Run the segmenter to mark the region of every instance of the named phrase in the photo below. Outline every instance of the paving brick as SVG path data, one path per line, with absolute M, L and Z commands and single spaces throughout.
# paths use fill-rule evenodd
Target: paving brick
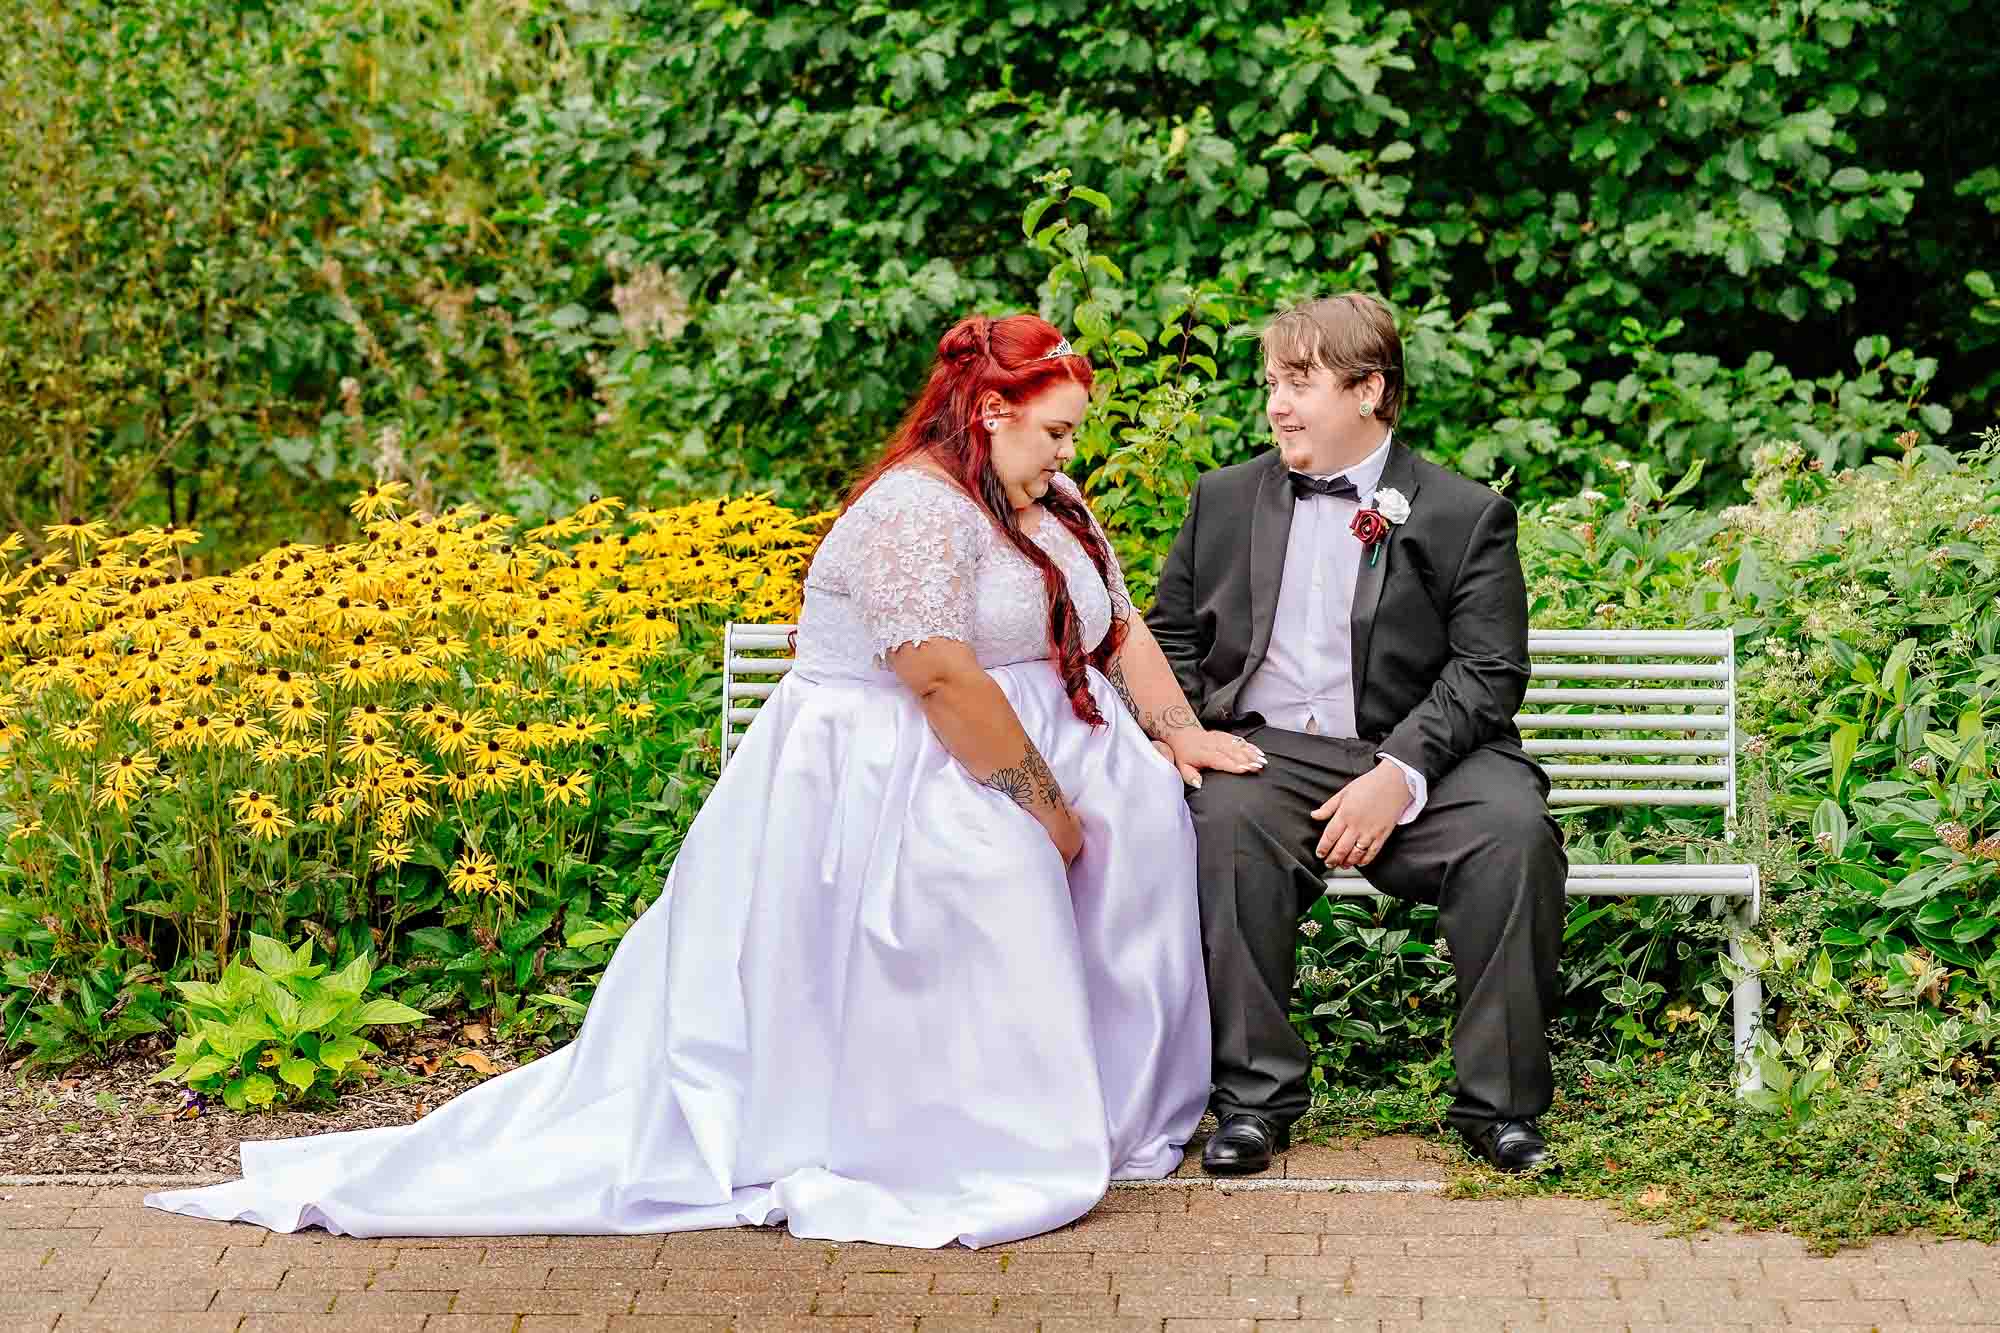
M 2000 1309 L 1983 1300 L 1974 1292 L 1959 1290 L 1970 1283 L 1948 1283 L 1949 1290 L 1904 1297 L 1900 1303 L 1907 1307 L 1909 1320 L 1919 1323 L 2000 1323 Z
M 923 1316 L 917 1320 L 918 1333 L 1036 1333 L 1040 1325 L 1038 1319 L 995 1316 L 983 1318 L 965 1318 L 950 1316 Z
M 216 1289 L 205 1285 L 175 1284 L 156 1286 L 116 1286 L 107 1282 L 98 1287 L 87 1308 L 90 1313 L 129 1314 L 161 1312 L 202 1312 L 208 1309 L 216 1294 Z
M 547 1285 L 551 1269 L 545 1266 L 519 1266 L 501 1267 L 476 1264 L 399 1264 L 375 1272 L 369 1289 L 381 1291 L 454 1291 L 470 1286 L 493 1286 L 534 1289 Z M 595 1280 L 601 1280 L 602 1270 L 588 1270 Z
M 352 1317 L 376 1314 L 396 1314 L 412 1312 L 443 1313 L 452 1309 L 454 1297 L 460 1293 L 448 1291 L 381 1291 L 377 1290 L 359 1291 L 344 1290 L 333 1293 L 332 1311 L 337 1321 L 343 1322 Z
M 1190 1272 L 1229 1275 L 1258 1275 L 1266 1272 L 1267 1265 L 1294 1258 L 1303 1258 L 1313 1263 L 1323 1262 L 1316 1256 L 1266 1256 L 1260 1253 L 1244 1254 L 1204 1254 L 1198 1263 L 1190 1263 L 1184 1254 L 1143 1254 L 1099 1252 L 1090 1257 L 1095 1269 L 1117 1274 L 1134 1275 L 1175 1275 Z
M 1002 1317 L 1040 1318 L 1046 1316 L 1075 1317 L 1104 1317 L 1116 1314 L 1118 1298 L 1109 1292 L 1101 1293 L 1060 1293 L 1004 1294 L 997 1297 L 995 1313 Z
M 1093 1317 L 1089 1318 L 1045 1317 L 1040 1322 L 1041 1333 L 1159 1333 L 1163 1325 L 1163 1319 L 1151 1317 Z
M 223 1288 L 218 1290 L 208 1310 L 214 1313 L 234 1312 L 238 1314 L 275 1313 L 325 1314 L 332 1306 L 336 1292 L 320 1289 L 296 1288 L 288 1291 L 269 1288 Z
M 636 1294 L 629 1289 L 598 1290 L 582 1289 L 560 1290 L 481 1286 L 460 1290 L 448 1308 L 455 1313 L 508 1312 L 521 1314 L 538 1313 L 622 1313 L 630 1311 Z
M 239 1333 L 328 1333 L 329 1328 L 337 1328 L 340 1333 L 422 1333 L 427 1316 L 419 1311 L 406 1314 L 371 1313 L 334 1324 L 329 1323 L 329 1315 L 255 1314 L 246 1316 L 241 1323 Z
M 16 1315 L 0 1314 L 0 1333 L 49 1333 L 54 1328 L 59 1317 L 55 1314 L 39 1315 L 20 1314 Z
M 463 1314 L 431 1314 L 423 1326 L 423 1333 L 513 1333 L 518 1320 L 513 1314 L 497 1313 Z
M 611 1315 L 607 1323 L 608 1333 L 731 1333 L 732 1323 L 727 1317 L 651 1315 Z M 424 1333 L 451 1333 L 437 1328 L 433 1325 L 427 1325 Z
M 278 1285 L 278 1290 L 312 1289 L 332 1291 L 368 1289 L 374 1275 L 373 1270 L 356 1268 L 325 1268 L 309 1262 L 294 1261 L 285 1271 Z
M 1117 1313 L 1128 1315 L 1159 1315 L 1171 1322 L 1177 1319 L 1246 1319 L 1295 1317 L 1299 1312 L 1301 1299 L 1297 1294 L 1265 1291 L 1239 1295 L 1184 1295 L 1119 1292 L 1117 1299 Z
M 519 1333 L 606 1333 L 610 1316 L 605 1314 L 585 1315 L 527 1315 L 520 1318 Z
M 91 1292 L 21 1292 L 0 1290 L 0 1315 L 13 1316 L 36 1315 L 54 1315 L 69 1311 L 80 1311 L 86 1308 L 91 1297 Z
M 798 1290 L 766 1292 L 701 1291 L 673 1291 L 641 1292 L 635 1298 L 632 1313 L 641 1314 L 699 1315 L 729 1315 L 741 1318 L 753 1315 L 807 1315 L 813 1312 L 814 1292 L 809 1288 Z
M 1114 1273 L 1089 1268 L 1018 1274 L 998 1271 L 948 1270 L 934 1274 L 930 1290 L 939 1293 L 1010 1295 L 1032 1295 L 1074 1293 L 1091 1294 L 1108 1293 L 1113 1289 Z M 1163 1280 L 1134 1278 L 1135 1282 Z M 1220 1279 L 1221 1284 L 1226 1290 L 1226 1279 Z
M 964 1317 L 989 1315 L 996 1312 L 996 1296 L 977 1293 L 845 1292 L 820 1293 L 812 1307 L 811 1313 L 822 1316 L 865 1315 L 950 1315 Z
M 241 1317 L 235 1312 L 207 1313 L 180 1312 L 171 1315 L 171 1323 L 142 1322 L 127 1314 L 64 1314 L 56 1327 L 59 1333 L 133 1333 L 137 1330 L 159 1329 L 166 1333 L 236 1333 Z

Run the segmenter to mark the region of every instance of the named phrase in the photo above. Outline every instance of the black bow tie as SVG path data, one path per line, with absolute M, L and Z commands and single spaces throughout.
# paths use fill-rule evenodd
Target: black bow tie
M 1290 470 L 1289 475 L 1295 498 L 1302 500 L 1317 496 L 1328 496 L 1359 501 L 1359 491 L 1345 475 L 1338 475 L 1329 479 L 1321 479 Z

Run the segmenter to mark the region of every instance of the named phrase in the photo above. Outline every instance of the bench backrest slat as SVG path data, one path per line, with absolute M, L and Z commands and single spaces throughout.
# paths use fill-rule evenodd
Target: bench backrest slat
M 1733 630 L 1534 630 L 1530 631 L 1531 682 L 1517 723 L 1527 750 L 1551 776 L 1550 805 L 1722 807 L 1732 837 L 1736 805 L 1737 718 Z M 758 707 L 791 666 L 791 625 L 730 624 L 725 631 L 722 754 L 726 763 Z M 1690 757 L 1714 759 L 1714 763 L 1689 763 Z

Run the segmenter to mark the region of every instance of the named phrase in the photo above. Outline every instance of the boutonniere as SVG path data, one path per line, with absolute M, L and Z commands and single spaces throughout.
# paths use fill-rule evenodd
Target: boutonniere
M 1392 487 L 1376 490 L 1373 507 L 1359 511 L 1352 522 L 1351 531 L 1368 549 L 1368 564 L 1373 567 L 1379 557 L 1381 547 L 1393 526 L 1402 524 L 1408 517 L 1410 509 L 1408 500 Z

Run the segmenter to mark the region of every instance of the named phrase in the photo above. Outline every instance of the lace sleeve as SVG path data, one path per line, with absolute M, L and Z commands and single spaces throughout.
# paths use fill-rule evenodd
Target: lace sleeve
M 1110 554 L 1108 590 L 1114 619 L 1129 620 L 1134 612 L 1116 553 L 1105 530 L 1099 522 L 1077 483 L 1066 474 L 1058 472 L 1054 483 L 1067 491 L 1082 503 L 1095 533 L 1105 544 L 1106 549 Z
M 976 599 L 977 568 L 988 523 L 979 507 L 947 480 L 894 471 L 878 480 L 840 521 L 853 526 L 843 553 L 844 579 L 878 661 L 898 647 L 938 638 L 970 643 Z

